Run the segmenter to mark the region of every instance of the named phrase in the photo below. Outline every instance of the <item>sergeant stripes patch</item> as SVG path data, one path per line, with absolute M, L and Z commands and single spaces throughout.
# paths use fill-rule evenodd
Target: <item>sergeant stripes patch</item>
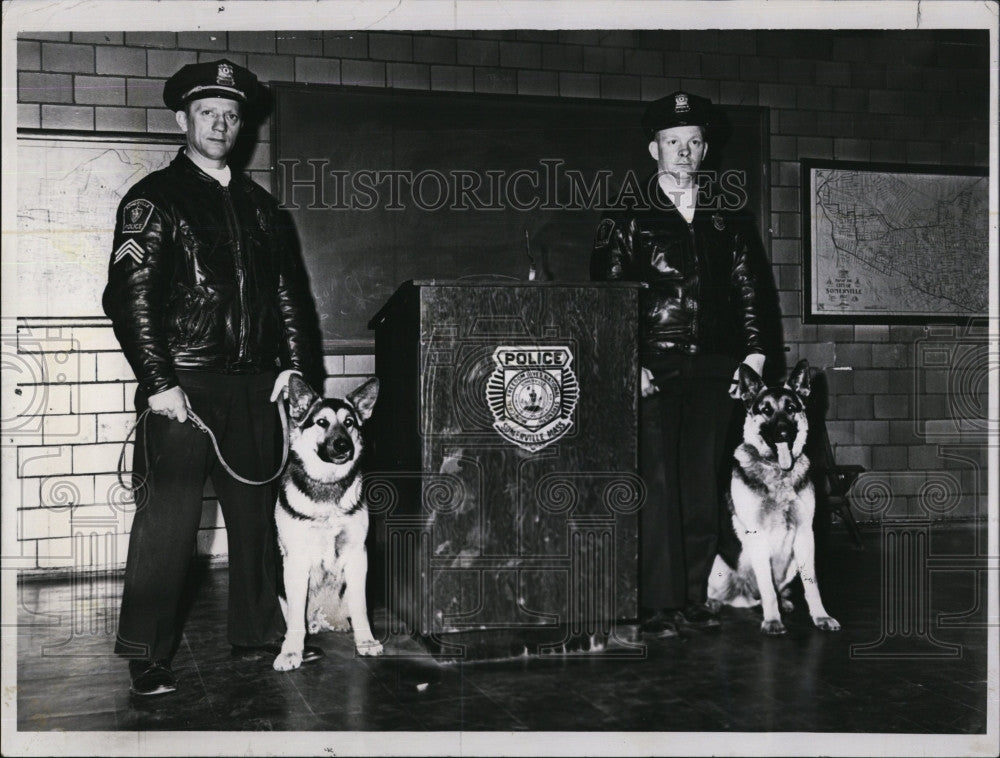
M 131 257 L 137 263 L 143 263 L 145 252 L 141 245 L 133 239 L 129 239 L 122 244 L 114 254 L 113 263 L 117 264 L 126 257 Z

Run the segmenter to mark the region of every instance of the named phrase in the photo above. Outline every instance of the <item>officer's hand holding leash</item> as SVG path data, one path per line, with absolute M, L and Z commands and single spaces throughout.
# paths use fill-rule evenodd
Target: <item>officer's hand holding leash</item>
M 302 377 L 301 371 L 292 369 L 287 369 L 280 372 L 275 380 L 270 398 L 270 402 L 275 402 L 280 398 L 287 398 L 287 389 L 289 380 L 292 374 L 296 374 Z
M 154 413 L 182 423 L 186 422 L 190 411 L 190 402 L 186 394 L 179 385 L 149 396 L 148 403 L 150 410 Z
M 208 436 L 221 466 L 237 481 L 254 486 L 266 485 L 279 477 L 287 464 L 289 452 L 288 422 L 284 404 L 289 377 L 292 373 L 301 374 L 294 370 L 285 370 L 278 375 L 269 400 L 276 403 L 282 429 L 283 447 L 282 460 L 276 472 L 264 480 L 252 480 L 242 476 L 232 469 L 223 456 L 214 432 L 191 408 L 189 399 L 181 387 L 177 386 L 148 397 L 148 408 L 142 411 L 123 442 L 117 469 L 117 478 L 122 487 L 129 491 L 135 492 L 146 484 L 144 479 L 134 486 L 130 486 L 125 483 L 123 477 L 125 455 L 129 442 L 149 413 L 154 413 L 182 423 L 190 420 L 193 425 Z M 146 458 L 146 470 L 149 471 L 148 442 L 144 446 Z M 147 429 L 143 426 L 144 435 Z
M 641 382 L 640 391 L 642 397 L 647 397 L 659 391 L 659 387 L 653 382 L 653 372 L 644 367 L 641 367 Z
M 758 353 L 753 353 L 746 356 L 741 365 L 747 365 L 756 372 L 758 376 L 763 377 L 763 369 L 765 361 L 765 355 Z M 739 365 L 734 373 L 729 390 L 730 397 L 737 400 L 740 399 L 739 388 L 740 384 L 739 375 Z

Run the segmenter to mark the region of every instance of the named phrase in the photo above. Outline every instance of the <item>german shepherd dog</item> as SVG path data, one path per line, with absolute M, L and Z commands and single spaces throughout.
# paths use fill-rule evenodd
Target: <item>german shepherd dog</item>
M 382 645 L 373 638 L 367 614 L 365 587 L 367 572 L 366 539 L 370 517 L 362 494 L 362 475 L 358 465 L 365 447 L 361 427 L 370 418 L 378 393 L 378 379 L 370 379 L 343 399 L 322 399 L 298 375 L 291 375 L 288 387 L 288 401 L 291 423 L 289 464 L 283 475 L 275 515 L 279 547 L 283 560 L 283 580 L 286 598 L 282 604 L 287 630 L 281 649 L 272 666 L 282 672 L 300 667 L 306 631 L 314 633 L 324 630 L 346 631 L 353 628 L 355 646 L 359 655 L 374 656 L 382 654 Z
M 761 632 L 774 636 L 786 632 L 780 617 L 778 591 L 784 611 L 791 611 L 789 583 L 799 574 L 808 608 L 816 628 L 839 631 L 841 625 L 825 611 L 815 576 L 813 522 L 816 495 L 809 474 L 809 461 L 803 453 L 808 430 L 804 401 L 810 393 L 809 365 L 804 359 L 798 363 L 783 388 L 767 388 L 762 379 L 751 367 L 740 365 L 738 393 L 747 410 L 742 443 L 735 451 L 728 501 L 734 530 L 742 547 L 735 565 L 717 554 L 709 579 L 708 602 L 746 608 L 762 604 L 763 616 Z

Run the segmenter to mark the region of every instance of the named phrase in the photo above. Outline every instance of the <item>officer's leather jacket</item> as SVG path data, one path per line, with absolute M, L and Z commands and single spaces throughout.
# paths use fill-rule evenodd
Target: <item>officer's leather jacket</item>
M 292 244 L 293 236 L 271 195 L 235 170 L 227 188 L 198 168 L 181 150 L 170 165 L 147 176 L 131 188 L 119 206 L 107 286 L 103 298 L 104 311 L 112 320 L 115 333 L 143 391 L 151 395 L 178 385 L 174 369 L 194 369 L 225 373 L 257 373 L 280 367 L 311 371 L 316 361 L 315 314 L 304 271 Z
M 645 184 L 656 189 L 641 193 L 626 211 L 607 215 L 599 225 L 591 260 L 591 279 L 637 281 L 648 285 L 640 291 L 640 360 L 675 354 L 721 353 L 740 359 L 751 353 L 763 352 L 757 306 L 757 288 L 751 260 L 754 226 L 746 214 L 720 209 L 713 198 L 700 198 L 706 205 L 697 208 L 692 223 L 688 224 L 653 179 Z

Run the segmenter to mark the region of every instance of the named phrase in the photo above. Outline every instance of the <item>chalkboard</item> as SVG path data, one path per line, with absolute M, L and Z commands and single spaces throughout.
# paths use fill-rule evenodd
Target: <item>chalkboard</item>
M 527 279 L 529 268 L 525 232 L 540 280 L 586 281 L 594 232 L 606 205 L 629 180 L 645 181 L 655 168 L 639 125 L 644 103 L 543 97 L 421 92 L 322 85 L 272 84 L 274 180 L 277 197 L 294 218 L 318 311 L 327 352 L 371 351 L 374 339 L 366 324 L 401 283 L 411 279 Z M 743 106 L 724 109 L 730 123 L 725 143 L 711 145 L 705 168 L 718 166 L 742 172 L 748 205 L 759 222 L 767 219 L 767 110 Z

